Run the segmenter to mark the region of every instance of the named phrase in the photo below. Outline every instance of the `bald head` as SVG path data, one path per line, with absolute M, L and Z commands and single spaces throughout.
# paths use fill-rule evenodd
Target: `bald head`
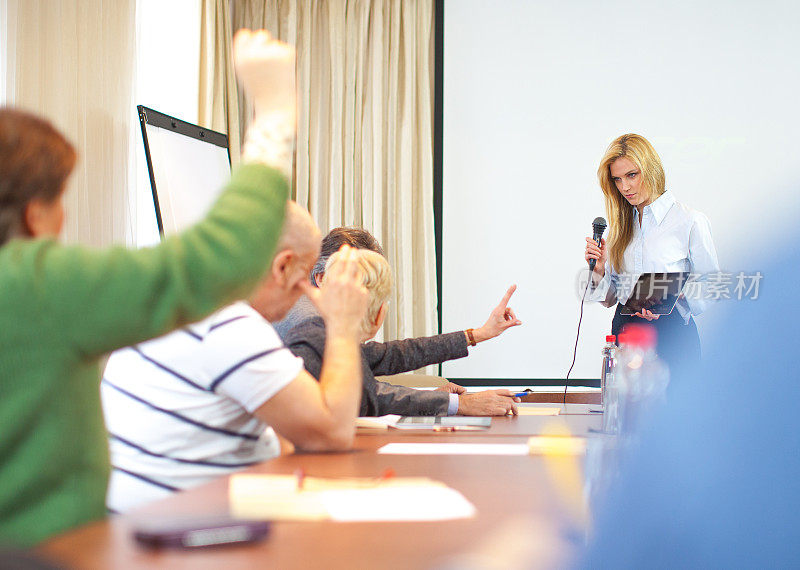
M 310 270 L 319 254 L 321 239 L 321 234 L 310 214 L 295 202 L 287 202 L 284 225 L 270 269 L 250 299 L 251 305 L 268 320 L 273 321 L 281 320 L 302 294 L 302 287 Z
M 290 250 L 300 256 L 319 251 L 321 237 L 321 232 L 308 211 L 293 201 L 288 201 L 287 204 L 284 224 L 276 251 Z

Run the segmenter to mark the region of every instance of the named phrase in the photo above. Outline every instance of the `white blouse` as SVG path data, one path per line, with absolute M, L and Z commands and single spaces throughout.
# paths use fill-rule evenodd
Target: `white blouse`
M 719 273 L 719 265 L 708 218 L 703 214 L 678 202 L 669 190 L 643 209 L 641 224 L 635 222 L 633 237 L 623 256 L 625 273 L 619 275 L 606 261 L 604 277 L 593 290 L 589 299 L 610 306 L 627 301 L 639 276 L 643 273 L 664 272 L 691 272 L 690 281 L 676 307 L 687 323 L 691 315 L 699 315 L 706 309 L 708 301 L 703 285 L 708 279 L 708 275 Z M 638 213 L 633 205 L 636 221 Z

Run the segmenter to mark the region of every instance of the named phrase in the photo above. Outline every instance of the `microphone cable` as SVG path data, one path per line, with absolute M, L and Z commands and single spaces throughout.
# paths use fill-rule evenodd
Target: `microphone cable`
M 566 397 L 569 384 L 569 376 L 575 364 L 578 344 L 583 313 L 585 297 L 589 287 L 592 277 L 590 271 L 580 304 L 580 313 L 575 343 L 574 347 L 572 363 L 567 373 L 565 380 L 565 386 L 563 398 L 563 405 L 566 409 Z
M 565 379 L 565 386 L 563 400 L 563 405 L 566 409 L 566 398 L 569 385 L 569 376 L 575 364 L 583 314 L 585 297 L 592 279 L 592 274 L 597 261 L 593 259 L 589 261 L 589 273 L 587 281 L 580 304 L 580 313 L 575 342 L 572 362 Z M 598 247 L 601 247 L 603 233 L 607 227 L 607 221 L 602 217 L 598 217 L 593 220 L 592 224 L 593 234 L 592 239 L 596 242 Z

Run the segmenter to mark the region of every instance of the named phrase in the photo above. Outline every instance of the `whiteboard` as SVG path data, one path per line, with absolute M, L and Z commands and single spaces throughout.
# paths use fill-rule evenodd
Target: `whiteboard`
M 230 179 L 231 169 L 226 136 L 174 118 L 144 107 L 139 107 L 145 147 L 153 194 L 153 202 L 161 235 L 170 235 L 180 232 L 203 218 Z
M 759 270 L 742 264 L 743 250 L 782 238 L 777 233 L 800 196 L 800 160 L 796 140 L 800 119 L 800 34 L 796 34 L 800 3 L 775 0 L 753 3 L 716 0 L 658 3 L 619 1 L 532 2 L 523 0 L 450 0 L 444 7 L 442 166 L 442 331 L 480 326 L 511 283 L 519 284 L 511 304 L 524 325 L 470 350 L 470 357 L 445 363 L 441 373 L 451 379 L 563 379 L 571 362 L 580 309 L 578 281 L 587 264 L 583 261 L 584 237 L 591 235 L 591 220 L 606 213 L 595 171 L 609 142 L 623 133 L 637 132 L 652 141 L 665 167 L 667 186 L 679 200 L 710 218 L 722 271 Z M 586 303 L 573 379 L 598 379 L 604 336 L 609 333 L 613 309 Z M 697 319 L 702 341 L 713 323 L 715 307 Z

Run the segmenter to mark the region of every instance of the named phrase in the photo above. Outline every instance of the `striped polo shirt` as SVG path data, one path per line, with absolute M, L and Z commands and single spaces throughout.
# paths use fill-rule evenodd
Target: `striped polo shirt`
M 271 325 L 247 303 L 236 302 L 202 321 L 158 338 L 113 352 L 109 360 L 100 386 L 110 445 L 112 471 L 106 504 L 112 512 L 121 512 L 168 495 L 176 490 L 189 488 L 276 456 L 280 446 L 272 429 L 253 415 L 254 411 L 294 379 L 302 370 L 303 362 L 284 347 Z

